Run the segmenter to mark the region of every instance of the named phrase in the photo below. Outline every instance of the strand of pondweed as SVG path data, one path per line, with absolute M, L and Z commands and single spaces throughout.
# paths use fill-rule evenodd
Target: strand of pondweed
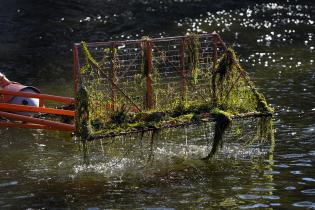
M 199 40 L 199 36 L 196 34 L 191 34 L 186 38 L 185 43 L 186 43 L 185 46 L 187 47 L 188 61 L 191 71 L 194 85 L 198 83 L 198 78 L 200 71 L 201 73 L 200 60 L 199 62 L 200 57 L 200 53 L 201 45 Z

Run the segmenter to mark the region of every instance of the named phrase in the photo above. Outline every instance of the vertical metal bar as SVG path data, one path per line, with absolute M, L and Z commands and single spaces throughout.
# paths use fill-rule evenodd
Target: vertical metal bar
M 148 109 L 152 109 L 154 107 L 153 98 L 153 89 L 152 82 L 153 84 L 152 78 L 153 70 L 152 51 L 152 45 L 151 41 L 148 40 L 145 42 L 146 46 L 146 67 L 146 105 Z
M 187 83 L 187 78 L 186 80 L 187 74 L 185 66 L 185 39 L 182 39 L 181 45 L 180 48 L 180 61 L 181 79 L 181 97 L 182 101 L 186 102 Z
M 112 43 L 111 50 L 111 69 L 110 73 L 111 89 L 111 98 L 112 102 L 111 107 L 113 109 L 115 109 L 115 105 L 117 96 L 117 89 L 116 91 L 117 84 L 116 86 L 117 78 L 116 60 L 116 55 L 117 53 L 115 47 L 115 43 Z
M 214 33 L 213 37 L 212 42 L 213 40 L 213 63 L 212 80 L 212 92 L 213 96 L 212 96 L 214 104 L 218 103 L 217 102 L 216 85 L 216 73 L 217 75 L 216 69 L 218 61 L 218 57 L 217 44 L 217 37 Z
M 73 51 L 73 73 L 74 89 L 74 96 L 76 96 L 78 88 L 78 81 L 79 67 L 80 69 L 79 65 L 78 52 L 78 47 L 75 45 L 74 44 Z
M 44 99 L 40 99 L 39 102 L 39 107 L 44 107 L 45 103 Z
M 224 42 L 219 34 L 215 34 L 215 36 L 216 36 L 219 43 L 223 46 L 224 50 L 227 50 L 227 46 L 225 42 Z

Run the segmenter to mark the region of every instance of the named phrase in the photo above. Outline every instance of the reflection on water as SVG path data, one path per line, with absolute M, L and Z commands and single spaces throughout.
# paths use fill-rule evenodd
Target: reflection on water
M 260 123 L 250 120 L 235 122 L 225 135 L 223 144 L 215 158 L 208 161 L 203 161 L 199 159 L 212 149 L 213 125 L 209 124 L 201 128 L 193 127 L 170 131 L 165 131 L 152 139 L 152 133 L 147 133 L 140 138 L 124 137 L 92 142 L 85 147 L 80 143 L 62 141 L 62 147 L 54 145 L 61 136 L 52 136 L 48 138 L 39 133 L 33 135 L 32 150 L 22 158 L 11 153 L 4 157 L 6 164 L 1 163 L 3 167 L 1 172 L 2 182 L 1 188 L 10 193 L 2 195 L 3 206 L 12 200 L 17 200 L 21 207 L 50 205 L 54 207 L 73 206 L 81 206 L 92 207 L 95 202 L 100 206 L 111 208 L 119 199 L 121 207 L 130 208 L 134 206 L 139 206 L 139 202 L 145 205 L 163 205 L 167 201 L 169 206 L 176 206 L 181 209 L 188 203 L 193 207 L 198 208 L 209 206 L 209 201 L 212 201 L 210 206 L 229 208 L 240 206 L 242 208 L 270 206 L 279 206 L 280 195 L 274 193 L 277 192 L 275 176 L 281 172 L 277 169 L 290 167 L 283 165 L 275 164 L 274 155 L 274 139 L 262 139 L 257 127 Z M 7 170 L 11 167 L 9 161 L 14 156 L 16 170 Z M 21 143 L 25 146 L 31 143 L 22 139 Z M 298 158 L 302 155 L 292 155 L 285 158 Z M 313 192 L 308 190 L 302 193 L 309 194 Z M 1 133 L 9 136 L 13 133 Z M 11 150 L 8 142 L 5 146 Z M 286 191 L 297 189 L 292 187 Z M 11 180 L 14 174 L 15 181 Z M 303 181 L 312 181 L 310 178 Z M 166 193 L 169 198 L 164 198 Z M 23 170 L 23 174 L 17 173 Z M 199 138 L 188 138 L 193 136 Z M 173 135 L 177 137 L 172 139 Z
M 265 201 L 273 200 L 273 161 L 274 140 L 272 127 L 261 127 L 263 119 L 248 119 L 234 122 L 224 135 L 223 139 L 215 156 L 208 160 L 201 160 L 213 149 L 214 123 L 203 124 L 199 126 L 194 126 L 161 130 L 159 133 L 149 132 L 141 134 L 94 141 L 85 144 L 69 142 L 63 142 L 64 148 L 59 148 L 54 145 L 54 141 L 62 136 L 52 136 L 48 139 L 40 133 L 34 134 L 33 151 L 29 152 L 20 162 L 18 157 L 9 154 L 5 159 L 15 157 L 19 163 L 17 171 L 9 171 L 10 165 L 4 164 L 4 168 L 1 188 L 11 192 L 7 194 L 2 194 L 2 201 L 8 201 L 18 199 L 20 205 L 27 207 L 31 203 L 41 206 L 50 203 L 56 208 L 67 204 L 71 207 L 95 203 L 110 208 L 113 204 L 108 202 L 106 198 L 112 198 L 114 203 L 118 198 L 121 206 L 127 208 L 138 206 L 138 202 L 161 204 L 168 200 L 170 207 L 178 202 L 177 207 L 182 208 L 187 202 L 196 207 L 207 207 L 210 198 L 215 200 L 215 206 L 234 207 L 245 204 L 242 199 L 248 200 L 250 206 L 258 200 Z M 261 171 L 260 177 L 252 177 L 256 183 L 241 183 L 249 178 L 250 172 Z M 246 195 L 245 191 L 246 185 L 257 195 L 255 200 L 252 194 Z M 226 182 L 232 185 L 233 191 L 228 191 L 222 188 Z M 165 193 L 174 194 L 174 199 L 161 196 Z M 222 197 L 216 198 L 217 189 L 222 193 Z M 10 181 L 10 172 L 18 181 Z M 200 191 L 210 196 L 199 197 Z M 62 200 L 59 195 L 64 192 L 66 196 Z M 93 192 L 93 199 L 85 197 Z M 2 134 L 10 136 L 9 131 Z M 23 174 L 16 173 L 23 170 Z M 4 176 L 6 171 L 8 176 Z M 161 195 L 158 200 L 157 195 Z
M 274 136 L 267 136 L 261 139 L 264 129 L 256 129 L 260 124 L 254 120 L 237 121 L 226 132 L 215 156 L 206 161 L 202 159 L 212 150 L 214 125 L 167 130 L 157 134 L 147 133 L 142 136 L 110 139 L 92 142 L 84 147 L 80 142 L 73 142 L 71 137 L 67 134 L 36 131 L 1 129 L 0 162 L 0 208 L 7 208 L 96 208 L 142 209 L 147 208 L 182 209 L 186 208 L 225 209 L 241 208 L 245 209 L 260 208 L 289 209 L 295 208 L 308 209 L 315 209 L 314 193 L 315 123 L 314 14 L 315 9 L 312 1 L 288 1 L 268 3 L 250 3 L 227 7 L 221 7 L 196 3 L 181 3 L 185 12 L 173 14 L 175 6 L 164 5 L 169 9 L 141 13 L 142 9 L 150 7 L 150 4 L 129 5 L 131 13 L 126 10 L 116 11 L 123 6 L 111 7 L 116 16 L 106 14 L 110 9 L 97 0 L 98 7 L 88 7 L 84 2 L 72 10 L 70 1 L 65 3 L 53 3 L 51 8 L 66 7 L 67 14 L 59 12 L 46 16 L 50 21 L 39 24 L 29 17 L 25 4 L 18 5 L 27 27 L 22 27 L 19 17 L 10 23 L 19 23 L 25 33 L 27 28 L 36 25 L 38 30 L 31 31 L 29 41 L 41 36 L 43 40 L 20 48 L 9 44 L 13 40 L 6 38 L 10 30 L 5 31 L 0 41 L 7 40 L 6 44 L 2 49 L 9 49 L 2 67 L 16 78 L 22 78 L 26 75 L 44 80 L 45 85 L 39 81 L 36 85 L 49 93 L 68 95 L 72 85 L 59 76 L 71 71 L 62 68 L 71 64 L 70 50 L 65 43 L 73 41 L 71 29 L 77 34 L 74 39 L 101 40 L 113 38 L 135 38 L 149 34 L 154 37 L 185 33 L 191 31 L 219 31 L 227 42 L 234 46 L 248 72 L 259 88 L 267 97 L 276 110 L 274 122 Z M 54 36 L 53 30 L 57 30 L 55 40 L 63 40 L 58 48 L 49 44 L 49 53 L 40 47 Z M 49 61 L 41 62 L 40 57 L 34 56 L 33 50 L 45 56 Z M 55 83 L 47 83 L 47 78 L 56 78 Z M 15 57 L 14 51 L 21 51 L 22 56 Z M 40 11 L 45 14 L 45 10 L 34 10 L 33 15 Z M 70 60 L 59 59 L 59 54 Z M 30 66 L 37 66 L 33 73 Z M 42 8 L 46 3 L 37 5 Z M 108 5 L 116 4 L 112 0 Z M 108 33 L 103 28 L 112 30 Z M 151 6 L 151 10 L 159 7 Z M 22 72 L 17 77 L 16 72 Z

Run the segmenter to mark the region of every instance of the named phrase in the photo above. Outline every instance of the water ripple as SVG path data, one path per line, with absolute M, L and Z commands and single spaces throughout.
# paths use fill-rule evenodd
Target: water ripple
M 307 177 L 306 178 L 302 178 L 304 182 L 305 181 L 310 182 L 315 182 L 315 179 Z
M 289 186 L 284 189 L 286 190 L 295 190 L 297 188 L 293 186 Z
M 312 167 L 312 164 L 301 163 L 298 163 L 294 164 L 290 164 L 293 166 L 299 166 L 308 167 Z
M 250 205 L 246 205 L 240 206 L 240 209 L 246 209 L 261 208 L 266 208 L 270 206 L 266 204 L 257 203 L 257 204 Z
M 310 209 L 315 209 L 315 203 L 308 201 L 304 201 L 300 202 L 297 202 L 293 204 L 293 206 L 298 207 L 304 207 Z
M 278 200 L 281 198 L 278 196 L 269 195 L 267 196 L 262 196 L 262 198 L 270 200 Z
M 306 190 L 302 190 L 301 192 L 305 194 L 314 195 L 315 195 L 315 189 L 308 189 Z
M 314 156 L 315 156 L 315 150 L 312 151 L 311 152 L 310 150 L 309 155 Z
M 4 187 L 13 186 L 18 184 L 18 181 L 13 181 L 9 182 L 0 184 L 0 187 Z
M 287 159 L 292 159 L 305 157 L 307 155 L 303 154 L 291 153 L 292 154 L 279 155 L 279 156 L 284 158 Z
M 293 171 L 289 172 L 292 174 L 299 175 L 303 173 L 300 171 Z
M 237 196 L 240 198 L 246 200 L 250 200 L 257 199 L 261 198 L 261 196 L 252 194 L 242 194 Z

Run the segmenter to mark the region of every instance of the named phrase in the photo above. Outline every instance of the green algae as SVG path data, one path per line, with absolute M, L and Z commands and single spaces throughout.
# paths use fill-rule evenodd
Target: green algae
M 189 68 L 190 68 L 193 80 L 193 83 L 196 84 L 198 83 L 198 77 L 201 71 L 200 60 L 200 53 L 201 45 L 199 40 L 199 36 L 196 34 L 190 34 L 186 39 L 186 50 L 188 57 L 187 55 L 187 60 L 189 64 Z
M 88 104 L 88 109 L 84 112 L 80 111 L 80 106 L 77 107 L 77 114 L 87 116 L 87 120 L 82 122 L 82 117 L 78 117 L 77 127 L 79 131 L 76 133 L 84 139 L 88 136 L 107 135 L 117 135 L 124 133 L 158 129 L 179 125 L 198 124 L 204 122 L 215 121 L 220 122 L 218 130 L 225 130 L 225 125 L 231 123 L 233 116 L 240 115 L 246 113 L 271 113 L 274 111 L 269 106 L 265 98 L 255 87 L 239 63 L 238 57 L 232 48 L 227 48 L 219 59 L 217 64 L 212 71 L 210 63 L 206 64 L 205 71 L 201 69 L 200 58 L 201 60 L 201 46 L 198 34 L 191 34 L 185 38 L 184 47 L 186 58 L 186 65 L 191 70 L 192 84 L 191 90 L 186 89 L 186 93 L 185 100 L 181 100 L 180 91 L 176 97 L 176 91 L 171 85 L 162 85 L 158 84 L 162 79 L 159 72 L 158 67 L 152 64 L 153 72 L 149 73 L 148 66 L 148 61 L 146 58 L 146 51 L 150 43 L 154 41 L 147 37 L 142 40 L 140 48 L 140 72 L 131 76 L 134 79 L 130 82 L 126 81 L 122 82 L 116 78 L 115 72 L 121 68 L 117 49 L 113 47 L 104 49 L 104 55 L 102 60 L 96 61 L 89 51 L 88 46 L 85 42 L 81 43 L 85 64 L 81 68 L 81 73 L 94 79 L 90 81 L 84 80 L 84 86 L 88 103 L 84 102 L 83 104 Z M 154 89 L 154 98 L 155 108 L 150 110 L 145 110 L 145 78 L 151 78 L 155 84 Z M 127 94 L 121 91 L 120 98 L 114 94 L 112 90 L 131 86 L 136 90 Z M 202 79 L 206 80 L 208 85 L 206 89 L 195 89 Z M 133 100 L 135 98 L 143 103 L 144 110 L 140 110 Z M 105 71 L 104 73 L 105 63 L 110 63 L 110 69 L 107 75 Z M 172 98 L 161 99 L 158 97 L 167 94 L 172 94 Z M 101 91 L 100 87 L 106 85 L 109 87 L 108 92 Z M 106 79 L 108 84 L 104 84 L 102 78 Z M 160 59 L 164 61 L 163 55 L 160 55 Z M 152 58 L 155 62 L 159 58 Z M 156 53 L 151 55 L 157 56 L 159 54 Z M 77 102 L 83 99 L 77 98 Z M 216 138 L 221 139 L 219 134 Z M 80 128 L 82 123 L 83 128 Z
M 110 121 L 105 124 L 101 127 L 99 127 L 99 124 L 94 121 L 91 122 L 92 125 L 98 124 L 96 128 L 94 125 L 93 130 L 99 130 L 93 133 L 92 136 L 103 135 L 117 135 L 121 133 L 125 133 L 148 130 L 155 130 L 182 125 L 199 124 L 205 122 L 217 121 L 232 122 L 232 114 L 228 112 L 221 110 L 217 108 L 212 109 L 208 105 L 200 104 L 196 105 L 187 106 L 182 114 L 178 114 L 178 110 L 169 110 L 166 112 L 154 111 L 150 111 L 139 113 L 128 114 L 127 112 L 121 110 L 116 112 L 113 116 Z
M 221 110 L 221 109 L 216 108 L 212 110 L 212 114 L 219 119 L 223 119 L 230 122 L 232 121 L 232 114 L 226 111 Z
M 219 74 L 219 78 L 221 82 L 225 76 L 226 77 L 229 76 L 236 64 L 237 58 L 236 54 L 232 48 L 228 48 L 221 58 L 220 57 L 217 69 L 217 73 Z

